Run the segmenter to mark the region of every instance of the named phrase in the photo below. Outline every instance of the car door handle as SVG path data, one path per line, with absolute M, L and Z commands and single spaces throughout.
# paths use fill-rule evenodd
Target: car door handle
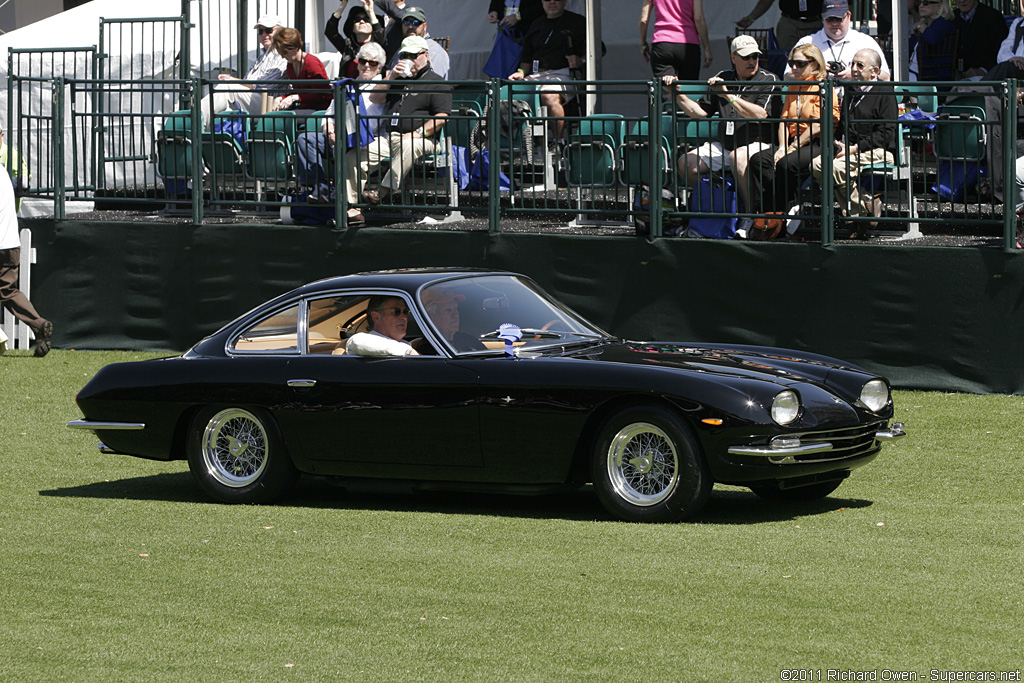
M 309 379 L 292 379 L 287 381 L 288 386 L 294 388 L 309 388 L 315 386 L 317 380 Z

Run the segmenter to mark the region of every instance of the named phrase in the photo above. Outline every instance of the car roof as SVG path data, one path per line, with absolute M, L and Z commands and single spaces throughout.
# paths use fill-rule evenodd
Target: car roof
M 421 287 L 432 282 L 449 279 L 454 276 L 465 275 L 502 275 L 523 276 L 507 271 L 472 268 L 446 267 L 434 267 L 370 271 L 327 278 L 306 284 L 289 293 L 293 296 L 299 295 L 303 296 L 317 292 L 353 288 L 381 288 L 402 290 L 412 294 Z

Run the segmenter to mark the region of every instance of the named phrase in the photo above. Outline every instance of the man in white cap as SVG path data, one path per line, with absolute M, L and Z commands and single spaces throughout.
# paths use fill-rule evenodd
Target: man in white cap
M 824 56 L 829 73 L 835 78 L 842 80 L 852 80 L 851 65 L 856 53 L 863 49 L 872 49 L 878 56 L 882 67 L 879 73 L 879 80 L 890 81 L 890 75 L 885 56 L 877 42 L 869 35 L 851 28 L 852 15 L 849 8 L 848 0 L 825 0 L 822 9 L 822 29 L 797 41 L 796 45 L 812 44 L 818 47 Z M 784 78 L 789 79 L 791 71 L 788 67 Z
M 725 167 L 731 168 L 737 181 L 737 190 L 744 206 L 749 206 L 747 199 L 748 189 L 746 179 L 748 158 L 759 152 L 772 147 L 773 124 L 757 123 L 767 117 L 773 101 L 778 104 L 779 97 L 771 98 L 776 91 L 777 78 L 772 72 L 758 68 L 761 52 L 755 39 L 751 36 L 741 35 L 732 40 L 731 47 L 732 69 L 722 71 L 708 80 L 708 92 L 698 101 L 691 100 L 683 91 L 676 95 L 677 108 L 691 118 L 702 119 L 718 114 L 723 121 L 719 124 L 721 133 L 718 140 L 709 141 L 680 157 L 678 161 L 679 173 L 687 179 L 688 186 L 693 187 L 701 175 L 711 171 L 718 173 Z M 664 83 L 671 86 L 676 80 L 675 76 L 668 75 L 663 78 Z M 751 219 L 742 219 L 739 229 L 746 230 Z M 778 112 L 772 111 L 771 117 L 778 116 Z
M 370 204 L 387 203 L 390 196 L 398 191 L 404 179 L 412 169 L 415 160 L 441 151 L 440 133 L 445 120 L 451 114 L 452 102 L 451 88 L 431 68 L 428 45 L 425 39 L 416 35 L 410 35 L 403 40 L 399 52 L 399 61 L 370 96 L 371 103 L 386 105 L 382 133 L 387 139 L 387 144 L 351 150 L 346 156 L 348 165 L 347 186 L 349 201 L 355 203 L 359 186 L 371 169 L 380 166 L 383 153 L 391 157 L 390 170 L 381 182 L 380 191 L 370 190 L 362 193 L 362 197 Z M 359 218 L 350 216 L 348 220 L 358 222 Z
M 262 91 L 273 89 L 273 84 L 230 83 L 241 80 L 229 74 L 219 74 L 218 79 L 223 82 L 215 86 L 212 93 L 202 98 L 200 106 L 205 130 L 209 129 L 212 114 L 234 108 L 243 110 L 256 116 L 261 113 Z M 285 60 L 273 47 L 274 33 L 285 26 L 278 15 L 267 14 L 260 17 L 254 27 L 257 31 L 261 49 L 257 49 L 257 59 L 242 80 L 252 81 L 261 80 L 271 81 L 283 79 L 287 64 Z

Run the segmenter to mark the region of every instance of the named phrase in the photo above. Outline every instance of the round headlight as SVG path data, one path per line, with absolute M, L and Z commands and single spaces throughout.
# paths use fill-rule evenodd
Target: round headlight
M 789 390 L 785 390 L 776 395 L 773 401 L 771 411 L 772 419 L 782 426 L 792 422 L 798 417 L 800 410 L 800 399 L 796 392 Z
M 889 402 L 889 390 L 887 384 L 879 378 L 866 382 L 861 391 L 860 400 L 867 408 L 873 412 L 877 412 L 884 408 Z

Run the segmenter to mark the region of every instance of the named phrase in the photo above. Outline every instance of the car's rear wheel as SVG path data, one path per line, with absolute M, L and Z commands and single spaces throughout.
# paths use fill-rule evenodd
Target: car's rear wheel
M 187 454 L 190 469 L 199 486 L 215 500 L 232 503 L 265 503 L 274 501 L 286 493 L 296 481 L 298 472 L 285 450 L 273 420 L 262 411 L 233 407 L 203 409 L 193 421 L 189 433 Z
M 785 502 L 804 502 L 818 500 L 826 497 L 838 488 L 843 480 L 830 481 L 788 489 L 781 489 L 774 485 L 768 486 L 750 486 L 751 490 L 758 496 L 766 500 Z
M 672 411 L 658 405 L 640 405 L 621 410 L 610 417 L 600 432 L 592 457 L 591 474 L 595 489 L 604 506 L 615 516 L 628 521 L 667 522 L 687 519 L 702 508 L 713 486 L 711 476 L 696 439 L 688 425 Z

